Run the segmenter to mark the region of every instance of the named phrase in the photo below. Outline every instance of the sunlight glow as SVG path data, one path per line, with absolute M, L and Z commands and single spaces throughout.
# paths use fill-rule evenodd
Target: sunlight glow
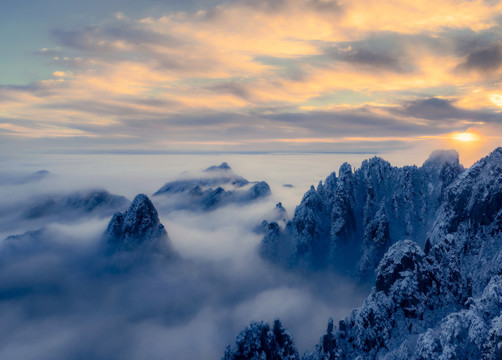
M 463 132 L 461 133 L 455 133 L 451 134 L 451 138 L 458 141 L 465 142 L 471 142 L 479 140 L 479 135 L 476 134 L 472 132 Z
M 500 107 L 502 107 L 502 95 L 500 94 L 492 94 L 490 97 L 491 102 Z

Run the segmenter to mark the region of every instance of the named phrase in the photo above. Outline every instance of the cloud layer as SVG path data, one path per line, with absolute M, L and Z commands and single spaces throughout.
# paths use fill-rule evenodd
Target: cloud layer
M 132 14 L 118 13 L 104 21 L 74 28 L 53 28 L 50 35 L 57 47 L 34 49 L 41 61 L 47 61 L 58 69 L 49 79 L 23 86 L 0 86 L 0 136 L 21 148 L 23 139 L 52 139 L 52 148 L 69 149 L 63 138 L 70 138 L 75 150 L 110 149 L 188 151 L 252 151 L 327 150 L 322 139 L 329 139 L 332 150 L 369 151 L 365 146 L 353 138 L 372 138 L 374 151 L 402 148 L 407 139 L 414 140 L 433 135 L 439 137 L 475 126 L 481 129 L 487 124 L 500 125 L 502 59 L 500 18 L 502 6 L 499 2 L 463 1 L 422 2 L 303 0 L 262 0 L 252 2 L 234 1 L 169 12 L 153 17 L 136 17 Z M 387 137 L 400 138 L 389 145 Z
M 287 180 L 297 186 L 247 206 L 228 205 L 207 213 L 179 211 L 163 212 L 154 196 L 160 216 L 181 259 L 175 262 L 128 262 L 137 265 L 128 268 L 118 267 L 104 252 L 103 233 L 111 216 L 105 212 L 82 213 L 70 220 L 64 216 L 44 216 L 33 220 L 11 215 L 9 227 L 0 223 L 0 311 L 4 325 L 0 327 L 0 357 L 29 359 L 76 358 L 171 359 L 221 358 L 225 348 L 250 321 L 280 317 L 293 334 L 302 350 L 310 349 L 317 342 L 329 316 L 340 318 L 361 301 L 366 293 L 348 280 L 321 274 L 304 275 L 285 272 L 261 260 L 255 251 L 261 237 L 252 230 L 274 207 L 278 196 L 290 207 L 295 205 L 309 184 L 339 164 L 329 164 L 334 156 L 316 155 L 294 159 L 294 165 L 287 162 L 288 155 L 281 156 L 279 170 L 269 160 L 276 155 L 231 155 L 226 159 L 244 175 L 269 180 L 275 192 Z M 95 182 L 104 185 L 115 192 L 127 195 L 142 191 L 151 194 L 165 181 L 176 178 L 181 170 L 196 171 L 220 162 L 222 157 L 181 156 L 177 155 L 97 158 L 92 156 L 70 157 L 69 163 L 57 155 L 48 166 L 52 173 L 37 182 L 0 182 L 1 209 L 13 204 L 21 209 L 30 208 L 48 193 L 81 191 Z M 33 172 L 33 165 L 15 163 L 5 173 L 9 180 L 23 178 L 23 170 Z M 317 171 L 298 172 L 298 162 Z M 22 233 L 27 230 L 35 230 L 24 235 L 4 240 L 8 234 Z M 165 163 L 170 166 L 151 166 Z

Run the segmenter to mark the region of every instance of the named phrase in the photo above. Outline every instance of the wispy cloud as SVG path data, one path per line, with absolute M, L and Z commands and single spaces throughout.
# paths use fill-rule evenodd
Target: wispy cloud
M 502 58 L 499 40 L 502 30 L 498 20 L 502 10 L 502 4 L 484 1 L 400 2 L 382 1 L 277 0 L 250 2 L 243 1 L 226 2 L 198 11 L 180 11 L 161 14 L 157 17 L 136 18 L 119 13 L 104 22 L 77 28 L 55 28 L 51 34 L 59 47 L 36 50 L 59 68 L 48 79 L 26 86 L 0 86 L 2 131 L 10 136 L 49 138 L 59 136 L 97 137 L 104 143 L 115 137 L 136 138 L 135 142 L 153 147 L 176 141 L 185 144 L 248 144 L 266 139 L 376 136 L 409 137 L 459 131 L 470 124 L 499 123 L 502 93 L 500 82 Z

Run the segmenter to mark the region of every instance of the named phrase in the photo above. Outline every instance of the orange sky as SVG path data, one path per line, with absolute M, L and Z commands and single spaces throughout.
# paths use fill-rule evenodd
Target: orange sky
M 51 65 L 53 74 L 39 81 L 22 84 L 0 83 L 0 133 L 4 151 L 26 151 L 78 149 L 128 149 L 170 151 L 324 151 L 384 152 L 416 149 L 422 153 L 438 147 L 455 147 L 468 158 L 480 156 L 502 143 L 502 62 L 501 27 L 502 3 L 494 1 L 406 1 L 258 0 L 254 1 L 227 1 L 217 5 L 169 9 L 148 17 L 132 11 L 105 14 L 101 20 L 80 26 L 63 25 L 56 21 L 46 28 L 51 40 L 31 50 L 40 61 Z

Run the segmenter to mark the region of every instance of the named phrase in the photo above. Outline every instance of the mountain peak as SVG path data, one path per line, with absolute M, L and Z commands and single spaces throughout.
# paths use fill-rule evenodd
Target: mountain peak
M 128 210 L 122 213 L 116 213 L 111 220 L 105 233 L 109 245 L 118 250 L 136 250 L 142 248 L 149 248 L 155 251 L 162 251 L 166 250 L 170 240 L 164 227 L 160 222 L 157 211 L 148 197 L 144 194 L 140 194 L 135 197 Z
M 134 199 L 129 208 L 127 213 L 132 216 L 136 216 L 140 215 L 148 218 L 154 222 L 158 222 L 158 214 L 153 204 L 146 194 L 138 194 Z
M 496 159 L 497 161 L 501 161 L 502 159 L 502 147 L 498 147 L 491 153 L 487 157 L 487 158 L 492 159 Z
M 455 150 L 451 149 L 449 150 L 434 150 L 430 155 L 428 159 L 424 162 L 423 166 L 442 166 L 446 164 L 459 165 L 459 153 Z
M 383 166 L 390 166 L 390 163 L 382 158 L 377 156 L 375 156 L 371 158 L 363 161 L 361 167 L 362 168 L 368 166 L 366 167 Z
M 220 171 L 230 171 L 231 169 L 227 162 L 222 162 L 221 164 L 217 166 L 215 165 L 211 166 L 204 170 L 205 172 Z
M 346 162 L 342 164 L 339 169 L 339 177 L 347 176 L 352 174 L 352 168 L 350 164 Z

